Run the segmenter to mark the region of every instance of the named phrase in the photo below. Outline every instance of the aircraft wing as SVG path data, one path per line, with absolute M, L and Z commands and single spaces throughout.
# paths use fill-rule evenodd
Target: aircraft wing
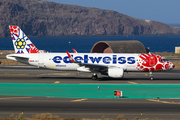
M 87 63 L 83 63 L 75 62 L 77 63 L 81 66 L 91 67 L 90 68 L 92 67 L 95 68 L 108 68 L 108 66 L 106 65 L 93 64 Z
M 71 62 L 79 64 L 81 66 L 83 66 L 91 68 L 103 68 L 116 67 L 114 66 L 102 65 L 98 64 L 84 63 L 82 63 L 75 61 L 69 53 L 70 52 L 66 51 L 67 54 L 70 59 Z

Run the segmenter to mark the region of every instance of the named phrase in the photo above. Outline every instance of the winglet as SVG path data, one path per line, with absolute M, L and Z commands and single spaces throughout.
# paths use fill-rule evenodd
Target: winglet
M 67 50 L 66 52 L 71 62 L 75 62 L 75 61 L 69 53 Z
M 73 48 L 74 53 L 77 53 L 77 51 Z

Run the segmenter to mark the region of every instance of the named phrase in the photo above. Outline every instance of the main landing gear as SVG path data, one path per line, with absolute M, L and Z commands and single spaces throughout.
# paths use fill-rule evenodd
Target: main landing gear
M 96 73 L 95 72 L 92 76 L 92 80 L 96 80 L 98 77 Z
M 152 72 L 149 72 L 150 79 L 152 82 L 153 78 L 154 80 Z

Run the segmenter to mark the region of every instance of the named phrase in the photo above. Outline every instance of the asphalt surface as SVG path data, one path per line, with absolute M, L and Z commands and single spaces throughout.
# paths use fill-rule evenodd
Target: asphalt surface
M 107 77 L 107 76 L 102 75 L 98 75 L 98 79 L 96 80 L 91 80 L 92 73 L 81 73 L 83 72 L 78 73 L 77 71 L 59 71 L 51 70 L 29 66 L 0 66 L 0 82 L 3 83 L 3 82 L 8 83 L 10 82 L 15 83 L 52 83 L 56 81 L 60 81 L 62 83 L 101 83 L 114 84 L 112 83 L 121 84 L 125 84 L 129 82 L 136 82 L 139 84 L 161 84 L 165 83 L 170 84 L 179 84 L 180 76 L 180 69 L 174 69 L 169 71 L 161 72 L 155 72 L 153 73 L 154 79 L 152 82 L 149 78 L 149 73 L 147 72 L 134 72 L 124 73 L 124 78 L 116 79 Z
M 83 72 L 78 73 L 77 71 L 59 71 L 51 70 L 29 66 L 0 66 L 0 83 L 53 83 L 57 81 L 61 83 L 74 83 L 78 84 L 85 83 L 90 84 L 88 83 L 93 83 L 98 84 L 96 83 L 105 84 L 127 84 L 127 83 L 131 84 L 131 82 L 134 82 L 138 84 L 179 84 L 180 82 L 180 69 L 174 69 L 169 71 L 161 72 L 155 72 L 153 73 L 154 79 L 153 81 L 150 80 L 148 72 L 134 72 L 124 73 L 124 78 L 117 79 L 113 78 L 109 78 L 108 76 L 102 75 L 98 75 L 98 79 L 97 80 L 93 80 L 91 79 L 92 73 L 81 73 Z
M 156 100 L 148 99 L 91 99 L 78 98 L 80 99 L 72 98 L 62 98 L 40 97 L 32 97 L 12 96 L 1 96 L 0 103 L 0 117 L 8 117 L 13 113 L 16 115 L 22 112 L 27 117 L 32 117 L 32 115 L 39 113 L 51 113 L 58 116 L 65 118 L 100 118 L 103 116 L 106 118 L 115 118 L 119 115 L 124 115 L 124 118 L 133 119 L 136 117 L 141 118 L 146 118 L 153 119 L 154 117 L 158 118 L 169 119 L 180 119 L 180 99 L 160 99 L 160 101 Z M 0 83 L 56 83 L 57 81 L 62 84 L 63 83 L 73 83 L 77 84 L 86 83 L 88 84 L 91 83 L 98 84 L 96 83 L 107 84 L 180 84 L 180 69 L 175 69 L 171 71 L 163 72 L 159 72 L 153 73 L 155 79 L 152 82 L 149 78 L 148 73 L 133 72 L 131 73 L 125 73 L 124 78 L 120 79 L 114 79 L 104 76 L 99 75 L 99 79 L 96 81 L 91 80 L 91 74 L 87 73 L 70 72 L 62 71 L 57 71 L 42 69 L 38 69 L 34 67 L 19 67 L 13 66 L 9 67 L 5 66 L 0 66 Z
M 32 115 L 44 113 L 51 113 L 56 116 L 58 116 L 64 118 L 100 118 L 103 116 L 106 118 L 117 118 L 119 114 L 124 116 L 124 118 L 133 119 L 137 117 L 140 118 L 146 118 L 153 119 L 154 117 L 158 118 L 169 119 L 179 119 L 180 115 L 179 110 L 180 112 L 180 100 L 176 99 L 175 100 L 167 99 L 163 99 L 158 102 L 157 100 L 155 101 L 139 99 L 88 99 L 84 99 L 60 98 L 51 98 L 31 97 L 5 96 L 1 96 L 0 103 L 0 116 L 3 117 L 9 117 L 12 113 L 16 115 L 17 115 L 23 112 L 23 114 L 27 117 L 32 117 Z

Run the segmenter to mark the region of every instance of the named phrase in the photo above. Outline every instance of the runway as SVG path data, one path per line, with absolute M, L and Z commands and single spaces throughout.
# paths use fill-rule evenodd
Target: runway
M 180 82 L 180 69 L 174 69 L 170 71 L 162 72 L 155 72 L 153 73 L 154 79 L 152 82 L 149 78 L 149 73 L 147 72 L 134 72 L 124 73 L 124 78 L 117 79 L 108 77 L 109 76 L 102 75 L 98 75 L 98 79 L 97 80 L 93 80 L 91 79 L 92 73 L 81 73 L 83 72 L 78 73 L 77 71 L 59 71 L 51 70 L 29 66 L 0 66 L 0 83 L 53 83 L 57 81 L 61 83 L 68 83 L 81 84 L 85 83 L 89 84 L 91 83 L 96 84 L 100 83 L 101 84 L 130 84 L 134 83 L 141 84 L 179 84 Z
M 12 113 L 17 114 L 23 112 L 26 117 L 32 117 L 32 115 L 39 113 L 52 113 L 53 115 L 57 115 L 63 118 L 96 118 L 100 119 L 103 115 L 106 118 L 115 118 L 119 115 L 124 115 L 124 118 L 133 119 L 136 117 L 140 118 L 146 118 L 153 119 L 154 117 L 158 118 L 169 119 L 179 119 L 180 115 L 180 99 L 160 99 L 160 102 L 156 99 L 95 99 L 73 98 L 65 98 L 43 97 L 21 96 L 7 96 L 1 95 L 0 104 L 0 117 L 9 117 Z M 128 84 L 180 84 L 180 69 L 176 69 L 171 71 L 164 72 L 154 73 L 155 80 L 150 81 L 148 73 L 125 73 L 124 78 L 120 79 L 114 79 L 99 75 L 99 80 L 95 81 L 91 80 L 91 74 L 87 73 L 83 74 L 83 73 L 78 74 L 77 72 L 55 71 L 51 70 L 39 69 L 32 67 L 14 67 L 0 66 L 0 83 L 51 83 L 55 84 L 56 82 L 61 84 L 65 83 L 70 84 L 84 84 L 82 83 L 91 84 Z

